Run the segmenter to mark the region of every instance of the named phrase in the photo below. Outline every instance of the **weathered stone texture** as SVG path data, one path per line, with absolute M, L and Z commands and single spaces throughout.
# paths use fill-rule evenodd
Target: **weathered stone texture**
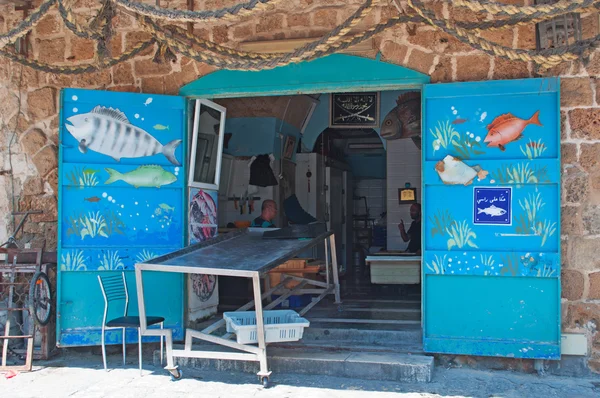
M 260 33 L 271 32 L 275 30 L 279 30 L 283 28 L 283 23 L 286 17 L 282 14 L 276 14 L 272 15 L 267 15 L 260 18 L 259 22 L 256 26 L 256 33 Z
M 46 177 L 46 179 L 48 183 L 52 189 L 54 195 L 58 195 L 58 169 L 53 169 Z
M 66 44 L 63 38 L 58 39 L 47 40 L 43 40 L 39 42 L 39 55 L 38 60 L 41 62 L 53 64 L 59 63 L 63 63 L 65 60 L 65 56 Z
M 55 34 L 62 32 L 62 24 L 59 16 L 55 15 L 47 15 L 41 19 L 38 23 L 34 29 L 35 33 L 39 36 L 43 36 Z
M 600 244 L 600 239 L 596 238 L 587 239 L 581 238 L 574 238 L 572 244 L 571 257 L 572 261 L 569 266 L 574 269 L 585 270 L 592 271 L 590 270 L 600 269 L 600 256 L 598 256 L 597 251 Z
M 595 108 L 593 109 L 575 109 L 569 112 L 570 125 L 571 129 L 571 135 L 573 138 L 590 139 L 596 140 L 600 139 L 600 108 Z
M 457 63 L 456 72 L 458 81 L 479 80 L 485 80 L 487 79 L 490 67 L 490 59 L 486 56 L 476 55 L 456 57 Z
M 96 49 L 95 41 L 78 37 L 73 35 L 71 38 L 71 57 L 73 58 L 68 60 L 76 61 L 89 60 L 93 59 Z
M 130 63 L 121 63 L 114 68 L 112 76 L 113 78 L 113 83 L 117 85 L 121 85 L 134 84 L 134 77 L 132 71 L 132 67 Z
M 527 63 L 520 61 L 514 61 L 508 60 L 501 58 L 496 58 L 495 61 L 493 78 L 500 80 L 513 79 L 528 78 L 530 74 Z
M 581 146 L 581 150 L 579 162 L 583 168 L 589 172 L 591 172 L 599 169 L 600 161 L 600 144 L 587 144 L 583 143 Z
M 25 133 L 21 139 L 21 144 L 23 148 L 26 153 L 32 156 L 40 150 L 45 145 L 47 140 L 46 135 L 39 129 L 35 128 Z
M 334 28 L 337 24 L 337 16 L 338 12 L 337 9 L 331 8 L 324 8 L 326 9 L 321 9 L 314 12 L 313 17 L 313 22 L 315 26 L 323 27 L 328 28 Z M 257 29 L 258 32 L 258 26 Z
M 429 74 L 429 71 L 436 56 L 432 53 L 426 53 L 416 49 L 413 49 L 410 55 L 406 66 L 412 69 L 420 72 L 425 74 Z
M 581 218 L 582 218 L 584 227 L 588 234 L 593 235 L 600 234 L 600 206 L 589 205 L 584 207 L 583 208 Z
M 561 161 L 563 165 L 569 164 L 573 164 L 577 163 L 577 145 L 572 143 L 564 143 L 562 144 L 561 145 Z
M 50 87 L 45 87 L 29 93 L 27 98 L 28 110 L 32 118 L 36 120 L 43 119 L 55 115 L 57 112 L 57 89 Z
M 403 64 L 408 50 L 406 46 L 398 44 L 392 41 L 387 41 L 383 44 L 382 51 L 382 55 L 385 60 L 392 63 L 399 64 L 399 65 Z
M 572 301 L 581 299 L 583 295 L 584 288 L 584 284 L 585 280 L 583 275 L 580 271 L 574 270 L 563 269 L 561 277 L 562 277 L 562 297 Z
M 574 207 L 568 206 L 566 207 L 562 207 L 561 216 L 561 234 L 578 235 L 583 235 L 583 225 L 580 207 Z
M 57 148 L 52 145 L 48 145 L 42 149 L 35 155 L 34 155 L 32 160 L 38 171 L 39 175 L 44 177 L 51 171 L 57 167 Z
M 134 69 L 137 77 L 141 77 L 157 75 L 164 75 L 169 73 L 172 69 L 170 62 L 155 63 L 151 58 L 144 60 L 139 60 L 134 62 Z
M 560 94 L 561 106 L 565 107 L 584 106 L 591 106 L 594 100 L 594 96 L 592 91 L 590 78 L 584 77 L 582 78 L 562 78 L 560 84 Z
M 563 188 L 563 198 L 566 203 L 571 203 L 578 204 L 585 199 L 589 189 L 588 175 L 582 170 L 576 167 L 567 167 L 563 172 L 562 178 Z
M 44 193 L 43 186 L 43 180 L 38 177 L 28 177 L 23 184 L 23 188 L 22 195 L 36 195 Z

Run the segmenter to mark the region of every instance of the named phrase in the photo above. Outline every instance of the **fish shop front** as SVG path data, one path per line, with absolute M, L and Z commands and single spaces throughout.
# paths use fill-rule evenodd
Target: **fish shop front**
M 278 227 L 299 222 L 299 208 L 335 232 L 344 307 L 322 302 L 307 315 L 312 327 L 412 333 L 417 353 L 558 360 L 561 356 L 560 143 L 559 79 L 554 78 L 439 84 L 429 84 L 429 76 L 383 61 L 344 55 L 332 56 L 260 72 L 216 71 L 183 87 L 178 96 L 68 89 L 61 91 L 59 202 L 58 342 L 62 347 L 99 344 L 103 302 L 96 275 L 126 271 L 129 287 L 134 291 L 133 265 L 253 223 L 273 203 L 278 210 L 267 220 Z M 147 272 L 144 277 L 147 312 L 163 315 L 176 340 L 182 340 L 186 325 L 234 308 L 252 297 L 247 285 L 226 277 Z M 301 255 L 304 272 L 319 280 L 326 253 L 319 247 Z M 293 296 L 282 304 L 293 309 L 310 303 L 310 295 Z M 121 344 L 121 331 L 107 331 L 108 343 Z M 138 335 L 133 328 L 126 341 L 136 343 Z M 130 293 L 130 307 L 137 308 L 136 294 Z M 371 80 L 363 79 L 367 69 Z

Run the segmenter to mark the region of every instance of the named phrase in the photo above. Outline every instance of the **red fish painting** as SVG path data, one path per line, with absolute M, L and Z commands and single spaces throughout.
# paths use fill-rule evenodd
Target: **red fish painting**
M 501 115 L 496 118 L 488 125 L 487 124 L 488 133 L 484 140 L 488 147 L 498 147 L 501 151 L 505 151 L 505 146 L 509 143 L 520 139 L 525 128 L 531 124 L 539 126 L 543 126 L 539 120 L 539 111 L 536 111 L 532 117 L 526 120 L 517 117 L 509 113 Z
M 462 124 L 468 121 L 468 119 L 466 119 L 460 118 L 455 120 L 451 123 L 455 125 Z
M 87 198 L 86 198 L 83 200 L 94 203 L 95 202 L 99 202 L 101 199 L 99 197 L 95 196 Z

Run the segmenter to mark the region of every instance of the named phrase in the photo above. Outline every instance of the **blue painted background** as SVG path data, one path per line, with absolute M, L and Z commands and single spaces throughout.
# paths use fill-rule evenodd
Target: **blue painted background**
M 428 85 L 424 91 L 423 160 L 424 217 L 423 221 L 424 321 L 424 346 L 426 351 L 460 354 L 554 359 L 560 357 L 560 195 L 559 96 L 557 79 L 529 79 L 527 80 Z M 475 188 L 510 187 L 512 192 L 510 224 L 505 225 L 474 224 L 475 202 Z M 519 139 L 506 141 L 504 151 L 485 142 L 487 134 L 495 128 L 508 138 L 509 125 L 493 122 L 503 115 L 503 119 L 522 124 L 515 128 L 523 134 Z M 529 120 L 538 110 L 541 126 L 517 120 Z
M 59 344 L 63 346 L 100 344 L 99 331 L 104 304 L 97 279 L 98 272 L 128 272 L 130 303 L 130 314 L 137 314 L 136 290 L 132 272 L 134 264 L 180 248 L 184 246 L 186 209 L 184 194 L 186 168 L 184 164 L 186 116 L 186 101 L 180 97 L 67 89 L 62 91 L 61 102 L 59 193 L 59 241 L 58 322 Z M 86 114 L 91 119 L 94 115 L 88 113 L 98 105 L 117 109 L 125 114 L 131 125 L 142 129 L 164 145 L 179 138 L 183 142 L 175 149 L 175 157 L 181 165 L 175 165 L 162 154 L 135 158 L 122 158 L 118 162 L 112 157 L 89 148 L 84 154 L 79 148 L 79 142 L 66 128 L 70 116 Z M 165 327 L 175 328 L 175 336 L 182 337 L 183 315 L 183 279 L 181 275 L 145 275 L 148 281 L 146 303 L 148 313 L 166 317 Z M 109 183 L 110 172 L 122 173 L 122 180 Z M 108 341 L 118 343 L 121 337 L 111 332 Z M 132 332 L 128 339 L 131 343 L 137 341 L 137 334 Z M 95 134 L 100 140 L 103 132 L 101 128 Z M 134 178 L 140 175 L 146 176 L 142 182 Z M 122 148 L 132 144 L 128 141 Z

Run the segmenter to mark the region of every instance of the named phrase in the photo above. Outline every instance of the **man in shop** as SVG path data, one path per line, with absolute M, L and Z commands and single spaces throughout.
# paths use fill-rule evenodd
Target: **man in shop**
M 278 209 L 275 201 L 271 200 L 265 200 L 262 204 L 261 211 L 261 215 L 253 220 L 251 227 L 268 228 L 275 228 L 275 224 L 271 221 L 276 218 Z
M 403 220 L 402 219 L 399 225 L 398 225 L 402 238 L 404 242 L 409 242 L 406 252 L 409 253 L 421 254 L 421 205 L 418 203 L 413 203 L 410 208 L 410 214 L 412 221 L 411 225 L 408 231 L 406 231 Z

